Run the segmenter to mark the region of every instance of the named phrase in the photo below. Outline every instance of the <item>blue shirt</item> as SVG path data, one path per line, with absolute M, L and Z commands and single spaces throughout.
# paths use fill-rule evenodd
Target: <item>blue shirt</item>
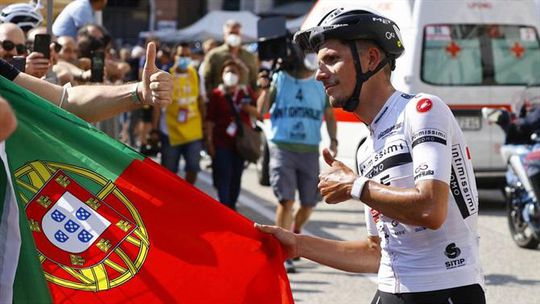
M 285 72 L 281 71 L 274 74 L 273 85 L 276 91 L 275 99 L 269 111 L 270 113 L 271 129 L 270 140 L 277 144 L 298 144 L 318 147 L 321 140 L 320 130 L 326 105 L 326 96 L 322 84 L 313 77 L 305 79 L 298 79 L 294 78 Z
M 76 39 L 77 32 L 79 28 L 87 24 L 91 23 L 95 23 L 95 19 L 93 14 L 93 10 L 89 0 L 77 0 L 68 4 L 57 17 L 53 24 L 52 29 L 53 34 L 57 36 L 70 36 Z

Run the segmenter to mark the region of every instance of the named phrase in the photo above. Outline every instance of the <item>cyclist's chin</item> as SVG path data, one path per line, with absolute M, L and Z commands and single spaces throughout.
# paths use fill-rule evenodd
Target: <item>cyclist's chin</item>
M 330 104 L 333 108 L 343 108 L 348 98 L 341 96 L 329 96 L 329 100 Z

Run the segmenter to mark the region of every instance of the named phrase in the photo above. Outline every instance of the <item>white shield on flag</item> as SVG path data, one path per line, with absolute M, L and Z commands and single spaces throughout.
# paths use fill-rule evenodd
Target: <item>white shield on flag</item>
M 83 252 L 89 248 L 107 228 L 111 223 L 105 218 L 91 208 L 69 192 L 65 192 L 62 196 L 45 215 L 42 220 L 43 231 L 49 241 L 62 250 L 72 253 L 79 253 Z

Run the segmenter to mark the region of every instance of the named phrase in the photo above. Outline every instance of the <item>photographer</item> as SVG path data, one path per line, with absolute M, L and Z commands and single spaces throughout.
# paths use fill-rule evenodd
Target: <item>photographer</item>
M 315 53 L 304 56 L 301 50 L 294 44 L 289 44 L 288 48 L 289 56 L 285 61 L 282 69 L 273 75 L 271 85 L 266 72 L 261 72 L 259 80 L 259 85 L 262 90 L 258 100 L 258 108 L 262 116 L 269 108 L 271 125 L 271 133 L 269 137 L 270 161 L 270 181 L 274 192 L 279 202 L 276 213 L 276 225 L 288 230 L 294 225 L 293 231 L 299 234 L 304 224 L 308 221 L 313 209 L 320 199 L 319 192 L 317 187 L 319 171 L 319 146 L 321 139 L 320 131 L 323 118 L 325 119 L 328 133 L 331 140 L 330 149 L 335 156 L 337 152 L 336 123 L 332 109 L 329 104 L 322 84 L 315 79 L 314 72 L 318 67 Z M 301 206 L 293 217 L 293 208 L 296 190 L 298 190 Z M 288 272 L 296 272 L 292 260 L 286 260 L 285 267 Z

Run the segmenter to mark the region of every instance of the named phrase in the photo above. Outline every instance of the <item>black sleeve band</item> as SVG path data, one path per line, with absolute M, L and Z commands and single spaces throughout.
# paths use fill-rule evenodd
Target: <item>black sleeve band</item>
M 17 77 L 20 72 L 20 71 L 4 60 L 5 59 L 0 58 L 0 75 L 12 81 Z

